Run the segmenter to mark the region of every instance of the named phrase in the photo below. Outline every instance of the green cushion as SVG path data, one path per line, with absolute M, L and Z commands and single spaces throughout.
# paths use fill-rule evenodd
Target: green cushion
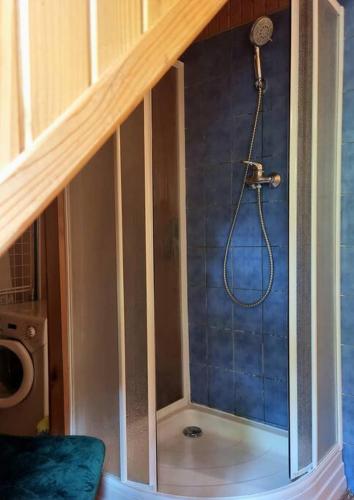
M 20 437 L 0 435 L 0 500 L 27 500 L 36 499 L 47 500 L 63 498 L 81 500 L 91 500 L 95 498 L 101 475 L 105 451 L 104 444 L 99 440 L 91 437 L 75 436 L 58 437 L 54 436 Z

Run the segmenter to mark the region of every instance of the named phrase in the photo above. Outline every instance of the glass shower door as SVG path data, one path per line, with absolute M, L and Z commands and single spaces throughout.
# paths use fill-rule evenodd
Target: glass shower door
M 343 49 L 343 10 L 335 0 L 303 0 L 292 3 L 291 130 L 290 141 L 290 192 L 289 197 L 290 211 L 289 230 L 290 294 L 289 299 L 290 351 L 290 474 L 293 479 L 314 468 L 340 441 L 339 414 L 340 410 L 339 343 L 339 207 L 342 71 Z

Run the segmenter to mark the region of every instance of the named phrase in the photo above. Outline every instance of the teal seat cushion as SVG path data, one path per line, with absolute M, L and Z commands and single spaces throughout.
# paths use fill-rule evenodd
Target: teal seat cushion
M 37 499 L 46 500 L 57 499 L 94 500 L 99 484 L 104 458 L 105 450 L 103 442 L 95 438 L 79 436 L 53 436 L 21 437 L 0 435 L 0 500 L 26 500 Z

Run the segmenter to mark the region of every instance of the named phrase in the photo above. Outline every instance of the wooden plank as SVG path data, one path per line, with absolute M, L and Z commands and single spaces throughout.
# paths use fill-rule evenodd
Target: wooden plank
M 154 218 L 154 249 L 155 315 L 156 368 L 157 380 L 157 406 L 158 410 L 174 402 L 183 397 L 182 378 L 181 300 L 180 282 L 179 215 L 179 151 L 177 95 L 177 69 L 172 67 L 164 77 L 152 91 L 152 147 Z
M 241 24 L 246 24 L 252 22 L 254 19 L 254 0 L 249 0 L 245 1 L 242 1 L 241 8 Z
M 63 434 L 69 432 L 69 394 L 67 316 L 67 284 L 65 234 L 65 213 L 64 196 L 62 193 L 48 208 L 44 213 L 45 225 L 46 257 L 47 267 L 46 271 L 47 281 L 48 344 L 49 366 L 50 422 L 50 430 L 52 434 Z
M 229 1 L 218 13 L 208 25 L 208 35 L 213 36 L 221 32 L 229 30 L 230 24 L 230 6 Z
M 254 19 L 258 18 L 258 17 L 266 15 L 266 0 L 254 0 Z
M 16 20 L 16 3 L 12 0 L 2 0 L 0 3 L 0 65 L 1 69 L 0 88 L 0 107 L 1 111 L 0 130 L 0 167 L 12 160 L 22 149 L 22 135 L 20 123 L 20 118 L 18 60 Z
M 173 6 L 176 2 L 176 0 L 144 0 L 144 5 L 145 29 L 150 27 Z
M 14 241 L 80 170 L 142 99 L 147 90 L 153 87 L 166 71 L 178 58 L 212 17 L 224 4 L 226 0 L 206 0 L 201 4 L 199 0 L 178 0 L 171 8 L 133 47 L 124 59 L 107 70 L 97 82 L 84 92 L 77 101 L 36 140 L 26 152 L 0 171 L 0 198 L 2 202 L 0 208 L 0 255 Z
M 114 62 L 121 59 L 136 41 L 142 32 L 143 13 L 140 0 L 130 0 L 126 1 L 114 0 L 95 0 L 97 7 L 97 47 L 98 73 L 100 74 Z
M 33 137 L 37 137 L 50 123 L 72 103 L 89 84 L 89 74 L 90 68 L 89 55 L 88 20 L 88 5 L 86 0 L 57 0 L 29 0 L 29 39 L 32 113 L 32 129 Z
M 267 14 L 271 14 L 273 12 L 277 11 L 279 8 L 279 0 L 266 0 L 266 8 Z
M 242 0 L 230 0 L 230 28 L 232 28 L 240 25 L 242 21 Z

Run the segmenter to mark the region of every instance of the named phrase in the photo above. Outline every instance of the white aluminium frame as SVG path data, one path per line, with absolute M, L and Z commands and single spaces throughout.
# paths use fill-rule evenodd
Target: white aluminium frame
M 289 161 L 289 413 L 290 417 L 289 421 L 290 477 L 296 477 L 298 470 L 298 422 L 297 405 L 298 401 L 297 382 L 297 264 L 297 164 L 298 142 L 298 102 L 299 52 L 299 5 L 297 1 L 293 1 L 291 9 L 291 67 L 290 106 Z

